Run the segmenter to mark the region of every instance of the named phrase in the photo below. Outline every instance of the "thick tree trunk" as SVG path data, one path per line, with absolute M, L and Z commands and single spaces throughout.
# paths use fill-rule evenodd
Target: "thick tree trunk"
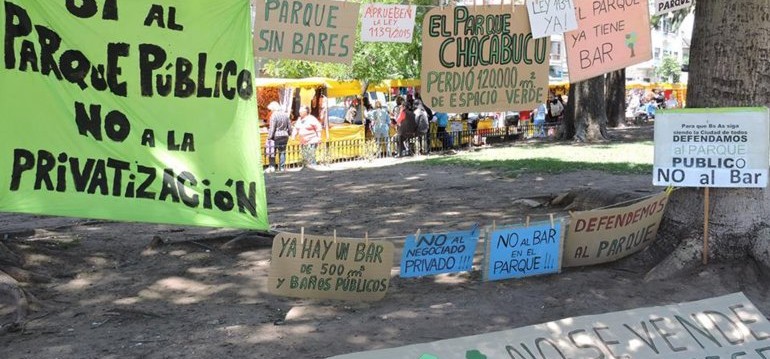
M 565 104 L 564 115 L 560 126 L 557 132 L 557 138 L 561 140 L 569 140 L 574 138 L 575 132 L 575 101 L 573 100 L 575 96 L 575 86 L 570 86 L 568 93 L 567 103 Z
M 624 123 L 625 117 L 625 97 L 626 93 L 625 88 L 625 69 L 621 69 L 607 74 L 606 81 L 605 92 L 607 111 L 606 110 L 608 127 L 618 127 L 619 124 Z
M 725 107 L 770 106 L 770 62 L 766 59 L 770 49 L 770 2 L 763 0 L 712 0 L 698 2 L 695 8 L 695 24 L 691 46 L 690 64 L 690 76 L 687 101 L 688 107 Z M 752 258 L 766 269 L 770 269 L 770 192 L 766 189 L 733 189 L 711 188 L 710 193 L 709 259 L 714 260 L 732 260 L 738 258 Z M 703 197 L 701 188 L 676 191 L 672 197 L 656 248 L 670 255 L 649 274 L 648 278 L 660 278 L 679 270 L 698 266 L 703 252 Z
M 574 90 L 574 98 L 570 97 L 570 102 L 573 102 L 575 107 L 575 131 L 574 140 L 577 142 L 593 142 L 606 139 L 606 127 L 607 123 L 606 108 L 606 104 L 604 94 L 604 76 L 598 76 L 593 78 L 573 84 Z

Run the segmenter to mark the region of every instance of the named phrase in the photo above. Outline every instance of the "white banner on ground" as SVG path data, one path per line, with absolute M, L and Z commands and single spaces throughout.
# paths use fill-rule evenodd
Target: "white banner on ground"
M 770 359 L 770 323 L 741 292 L 720 297 L 686 303 L 570 318 L 516 329 L 388 349 L 336 356 L 329 359 L 383 359 L 404 358 L 427 359 L 482 358 L 539 358 L 558 359 L 562 358 L 579 359 L 603 358 L 646 359 L 694 359 L 746 358 Z

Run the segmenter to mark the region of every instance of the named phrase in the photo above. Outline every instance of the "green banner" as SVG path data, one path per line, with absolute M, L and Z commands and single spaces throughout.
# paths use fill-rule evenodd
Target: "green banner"
M 5 0 L 0 8 L 3 39 L 3 65 L 0 69 L 0 210 L 6 211 L 146 222 L 266 229 L 268 224 L 253 78 L 254 61 L 252 53 L 249 0 L 63 0 L 57 1 Z

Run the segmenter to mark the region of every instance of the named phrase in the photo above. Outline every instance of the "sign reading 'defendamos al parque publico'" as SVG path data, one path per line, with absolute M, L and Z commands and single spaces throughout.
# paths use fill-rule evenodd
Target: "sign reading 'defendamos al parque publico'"
M 660 111 L 656 117 L 654 142 L 655 146 L 653 177 L 653 185 L 672 185 L 684 187 L 710 187 L 763 188 L 767 186 L 768 169 L 770 165 L 770 148 L 768 144 L 770 133 L 770 123 L 767 107 L 755 108 L 685 109 L 678 110 Z

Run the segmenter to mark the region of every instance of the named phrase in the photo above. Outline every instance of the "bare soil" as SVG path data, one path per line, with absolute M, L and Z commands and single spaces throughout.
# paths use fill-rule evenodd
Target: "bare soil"
M 359 351 L 392 347 L 503 330 L 570 317 L 696 300 L 742 290 L 763 313 L 770 313 L 767 279 L 750 262 L 712 263 L 691 273 L 683 273 L 666 280 L 645 282 L 642 277 L 655 264 L 648 252 L 606 265 L 565 269 L 561 274 L 483 283 L 478 260 L 474 272 L 415 279 L 392 278 L 387 295 L 382 301 L 367 303 L 297 299 L 273 296 L 265 290 L 271 255 L 268 241 L 254 240 L 223 248 L 223 244 L 245 232 L 238 230 L 131 223 L 0 213 L 0 240 L 26 259 L 25 268 L 53 277 L 50 283 L 27 283 L 24 288 L 41 302 L 28 316 L 26 325 L 20 330 L 0 335 L 0 358 L 319 358 Z M 652 193 L 650 175 L 612 175 L 595 171 L 582 171 L 558 175 L 520 174 L 515 179 L 498 172 L 457 166 L 429 166 L 418 160 L 401 159 L 347 164 L 312 170 L 267 174 L 268 205 L 274 230 L 330 235 L 336 228 L 338 236 L 403 237 L 410 233 L 466 229 L 472 224 L 512 224 L 554 213 L 565 216 L 563 208 L 544 206 L 533 208 L 519 204 L 518 199 L 527 198 L 542 202 L 568 190 L 591 189 Z M 650 128 L 612 131 L 617 140 L 634 140 L 650 136 Z M 0 296 L 0 325 L 13 321 L 12 299 Z M 401 239 L 393 239 L 398 249 Z

